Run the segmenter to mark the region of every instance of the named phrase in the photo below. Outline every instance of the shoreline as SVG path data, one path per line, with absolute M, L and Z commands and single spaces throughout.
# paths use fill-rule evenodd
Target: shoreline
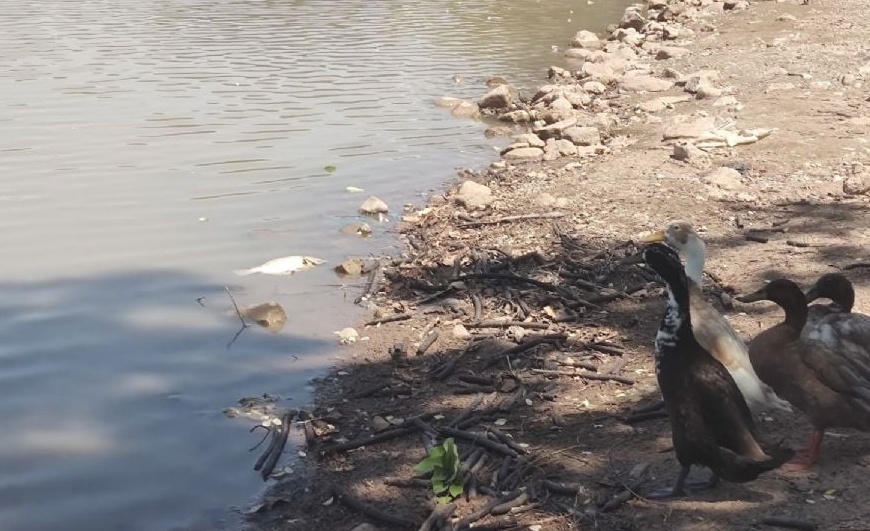
M 577 529 L 595 522 L 602 528 L 670 529 L 679 522 L 701 530 L 754 525 L 768 515 L 847 526 L 864 518 L 860 508 L 870 497 L 862 491 L 867 437 L 850 431 L 810 474 L 775 471 L 748 485 L 731 485 L 673 504 L 651 502 L 635 495 L 670 481 L 676 471 L 666 419 L 630 418 L 658 399 L 650 348 L 662 307 L 661 288 L 639 269 L 620 267 L 618 260 L 637 249 L 636 235 L 680 217 L 700 228 L 709 250 L 705 293 L 745 337 L 780 320 L 775 309 L 735 306 L 732 296 L 783 274 L 805 284 L 825 272 L 869 259 L 862 246 L 870 235 L 866 134 L 870 137 L 870 108 L 861 89 L 870 72 L 865 42 L 870 23 L 847 15 L 860 12 L 860 1 L 814 3 L 649 1 L 644 9 L 629 9 L 608 37 L 579 31 L 568 55 L 577 61 L 577 69 L 550 68 L 550 81 L 524 102 L 507 84 L 482 89 L 480 105 L 514 131 L 515 140 L 487 170 L 464 170 L 420 210 L 406 212 L 399 230 L 406 247 L 398 258 L 385 259 L 370 299 L 377 325 L 356 327 L 371 340 L 338 347 L 346 361 L 316 382 L 311 444 L 291 475 L 274 486 L 248 524 L 255 530 L 297 530 L 315 523 L 333 529 L 357 529 L 362 522 L 390 528 L 339 499 L 348 496 L 408 522 L 395 528 L 418 528 L 436 506 L 427 489 L 384 484 L 384 477 L 413 478 L 412 466 L 425 457 L 424 440 L 409 419 L 420 415 L 443 436 L 451 423 L 473 433 L 506 433 L 529 454 L 506 459 L 494 449 L 476 469 L 477 497 L 457 502 L 453 518 L 466 518 L 487 503 L 518 489 L 528 495 L 522 510 L 479 519 L 478 524 L 516 519 L 519 528 Z M 808 428 L 800 416 L 773 413 L 760 428 L 764 438 L 799 445 Z M 330 451 L 330 446 L 367 438 L 379 430 L 397 437 L 350 451 Z M 856 284 L 858 310 L 870 296 L 870 274 L 858 267 L 847 272 Z M 475 455 L 460 437 L 460 456 Z M 825 34 L 844 28 L 833 42 Z M 836 490 L 833 501 L 821 495 Z

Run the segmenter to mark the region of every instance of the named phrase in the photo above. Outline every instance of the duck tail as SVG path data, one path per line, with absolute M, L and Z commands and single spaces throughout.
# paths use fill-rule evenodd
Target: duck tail
M 246 276 L 254 274 L 256 272 L 256 268 L 251 268 L 253 269 L 244 269 L 236 270 L 232 271 L 237 275 L 240 276 Z
M 719 468 L 716 472 L 725 480 L 733 482 L 740 483 L 754 480 L 761 474 L 777 468 L 794 457 L 794 451 L 779 444 L 767 450 L 767 456 L 760 459 L 741 456 L 723 447 L 719 448 Z

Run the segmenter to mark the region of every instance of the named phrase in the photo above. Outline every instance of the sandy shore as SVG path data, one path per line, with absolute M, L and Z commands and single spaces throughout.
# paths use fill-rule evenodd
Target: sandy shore
M 550 83 L 526 96 L 507 86 L 481 87 L 483 113 L 495 115 L 517 140 L 489 170 L 464 172 L 449 190 L 405 214 L 401 230 L 407 249 L 384 260 L 372 292 L 363 302 L 381 324 L 356 327 L 367 340 L 340 348 L 345 361 L 318 384 L 311 445 L 298 468 L 275 488 L 264 506 L 250 517 L 252 528 L 353 530 L 361 524 L 416 530 L 436 506 L 427 488 L 388 485 L 384 478 L 414 478 L 413 465 L 425 457 L 426 432 L 409 419 L 420 416 L 443 436 L 459 425 L 460 455 L 474 462 L 475 497 L 457 500 L 450 521 L 471 521 L 476 510 L 517 493 L 516 507 L 473 520 L 486 529 L 662 529 L 761 529 L 763 518 L 782 517 L 816 524 L 819 529 L 870 529 L 870 493 L 867 488 L 870 437 L 837 429 L 824 441 L 821 465 L 806 473 L 775 471 L 750 484 L 732 485 L 666 503 L 643 499 L 644 492 L 670 484 L 677 471 L 667 419 L 631 416 L 659 399 L 652 363 L 652 341 L 663 309 L 662 288 L 640 268 L 620 265 L 620 260 L 637 249 L 636 236 L 678 217 L 694 223 L 708 244 L 706 294 L 747 339 L 782 318 L 773 306 L 734 304 L 731 295 L 753 290 L 766 279 L 786 276 L 807 285 L 821 273 L 844 269 L 857 286 L 857 311 L 870 311 L 869 271 L 856 263 L 870 261 L 866 243 L 870 233 L 868 147 L 870 128 L 870 26 L 861 0 L 794 2 L 655 2 L 628 13 L 610 35 L 579 33 L 569 54 L 577 66 L 550 70 Z M 772 413 L 759 426 L 764 439 L 801 447 L 810 430 L 802 416 Z M 507 445 L 495 434 L 488 451 L 474 452 L 466 433 L 484 434 L 494 427 L 521 446 Z M 334 451 L 334 444 L 365 440 L 379 430 L 395 437 L 348 451 Z M 399 519 L 393 525 L 351 507 L 351 498 Z

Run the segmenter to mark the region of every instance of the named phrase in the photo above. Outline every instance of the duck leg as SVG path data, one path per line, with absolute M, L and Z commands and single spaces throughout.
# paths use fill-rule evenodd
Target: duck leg
M 817 462 L 820 451 L 824 430 L 814 429 L 812 433 L 806 450 L 802 452 L 798 458 L 784 465 L 785 470 L 797 471 L 804 470 L 812 466 Z
M 682 466 L 680 472 L 674 485 L 671 489 L 658 489 L 645 496 L 650 499 L 662 499 L 685 496 L 685 490 L 684 486 L 689 473 L 690 467 L 688 466 Z
M 690 481 L 688 486 L 694 491 L 698 491 L 709 490 L 714 488 L 718 486 L 720 479 L 716 473 L 712 473 L 709 480 L 701 482 L 694 482 Z

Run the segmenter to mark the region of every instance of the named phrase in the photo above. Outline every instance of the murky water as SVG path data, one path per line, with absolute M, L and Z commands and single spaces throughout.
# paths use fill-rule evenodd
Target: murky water
M 550 46 L 564 46 L 578 28 L 599 28 L 616 19 L 625 2 L 496 0 L 415 2 L 351 0 L 5 0 L 0 11 L 0 404 L 0 527 L 3 531 L 219 529 L 236 525 L 232 507 L 245 507 L 263 487 L 252 468 L 250 423 L 225 418 L 220 411 L 243 396 L 277 392 L 299 407 L 308 400 L 306 381 L 341 353 L 331 333 L 354 320 L 353 296 L 326 266 L 289 277 L 234 277 L 231 271 L 287 254 L 307 254 L 333 261 L 379 249 L 390 242 L 387 224 L 375 226 L 376 235 L 367 241 L 337 233 L 365 197 L 344 191 L 354 185 L 383 198 L 396 210 L 452 175 L 453 167 L 483 165 L 494 155 L 479 123 L 458 121 L 430 103 L 438 95 L 478 98 L 488 75 L 503 74 L 521 85 L 539 80 L 547 65 L 563 63 Z M 238 324 L 222 286 L 232 285 L 241 304 L 277 300 L 288 312 L 288 323 L 278 335 L 250 328 L 228 349 Z

